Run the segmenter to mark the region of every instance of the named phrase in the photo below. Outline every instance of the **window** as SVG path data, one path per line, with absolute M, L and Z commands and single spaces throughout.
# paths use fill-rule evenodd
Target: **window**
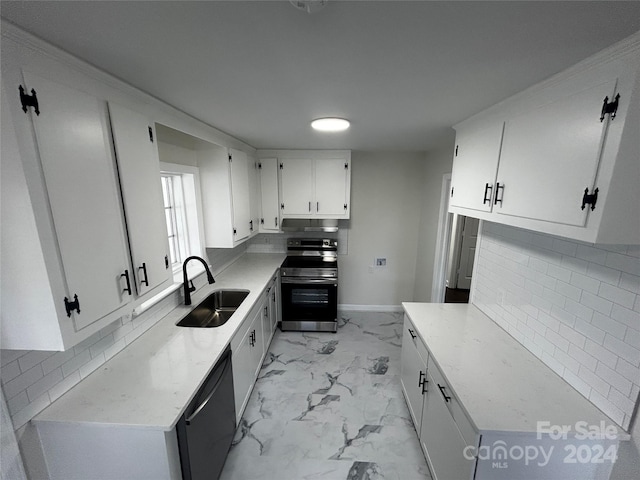
M 166 223 L 167 227 L 169 248 L 172 266 L 175 273 L 181 272 L 182 265 L 185 259 L 192 255 L 202 256 L 202 250 L 200 220 L 199 210 L 198 191 L 199 181 L 197 168 L 188 166 L 161 162 L 161 179 Z

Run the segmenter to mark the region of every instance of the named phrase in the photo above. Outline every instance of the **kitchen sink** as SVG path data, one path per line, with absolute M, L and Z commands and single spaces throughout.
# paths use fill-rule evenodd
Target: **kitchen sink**
M 249 294 L 249 290 L 217 290 L 212 293 L 179 322 L 176 326 L 206 328 L 218 327 L 226 323 L 242 302 Z

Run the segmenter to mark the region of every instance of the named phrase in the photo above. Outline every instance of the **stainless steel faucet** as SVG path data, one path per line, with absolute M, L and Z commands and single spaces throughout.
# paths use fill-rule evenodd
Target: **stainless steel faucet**
M 191 292 L 195 291 L 197 287 L 193 286 L 193 282 L 191 282 L 191 286 L 189 286 L 189 282 L 187 274 L 187 265 L 189 261 L 195 259 L 200 261 L 204 266 L 206 271 L 208 282 L 209 284 L 213 284 L 215 281 L 209 268 L 205 260 L 198 256 L 190 256 L 184 261 L 183 266 L 183 275 L 184 297 L 185 298 L 184 305 L 191 305 Z

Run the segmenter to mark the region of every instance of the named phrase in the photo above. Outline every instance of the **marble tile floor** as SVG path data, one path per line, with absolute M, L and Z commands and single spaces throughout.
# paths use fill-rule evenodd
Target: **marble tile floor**
M 423 480 L 431 478 L 401 390 L 400 381 L 400 366 L 402 331 L 402 313 L 340 312 L 338 333 L 292 332 L 277 331 L 235 437 L 220 480 Z

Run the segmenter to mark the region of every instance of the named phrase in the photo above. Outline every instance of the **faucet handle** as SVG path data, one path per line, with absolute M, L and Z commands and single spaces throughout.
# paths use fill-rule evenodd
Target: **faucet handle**
M 189 287 L 189 291 L 192 292 L 196 290 L 196 287 L 194 285 L 192 280 L 190 280 L 189 283 L 190 284 Z

